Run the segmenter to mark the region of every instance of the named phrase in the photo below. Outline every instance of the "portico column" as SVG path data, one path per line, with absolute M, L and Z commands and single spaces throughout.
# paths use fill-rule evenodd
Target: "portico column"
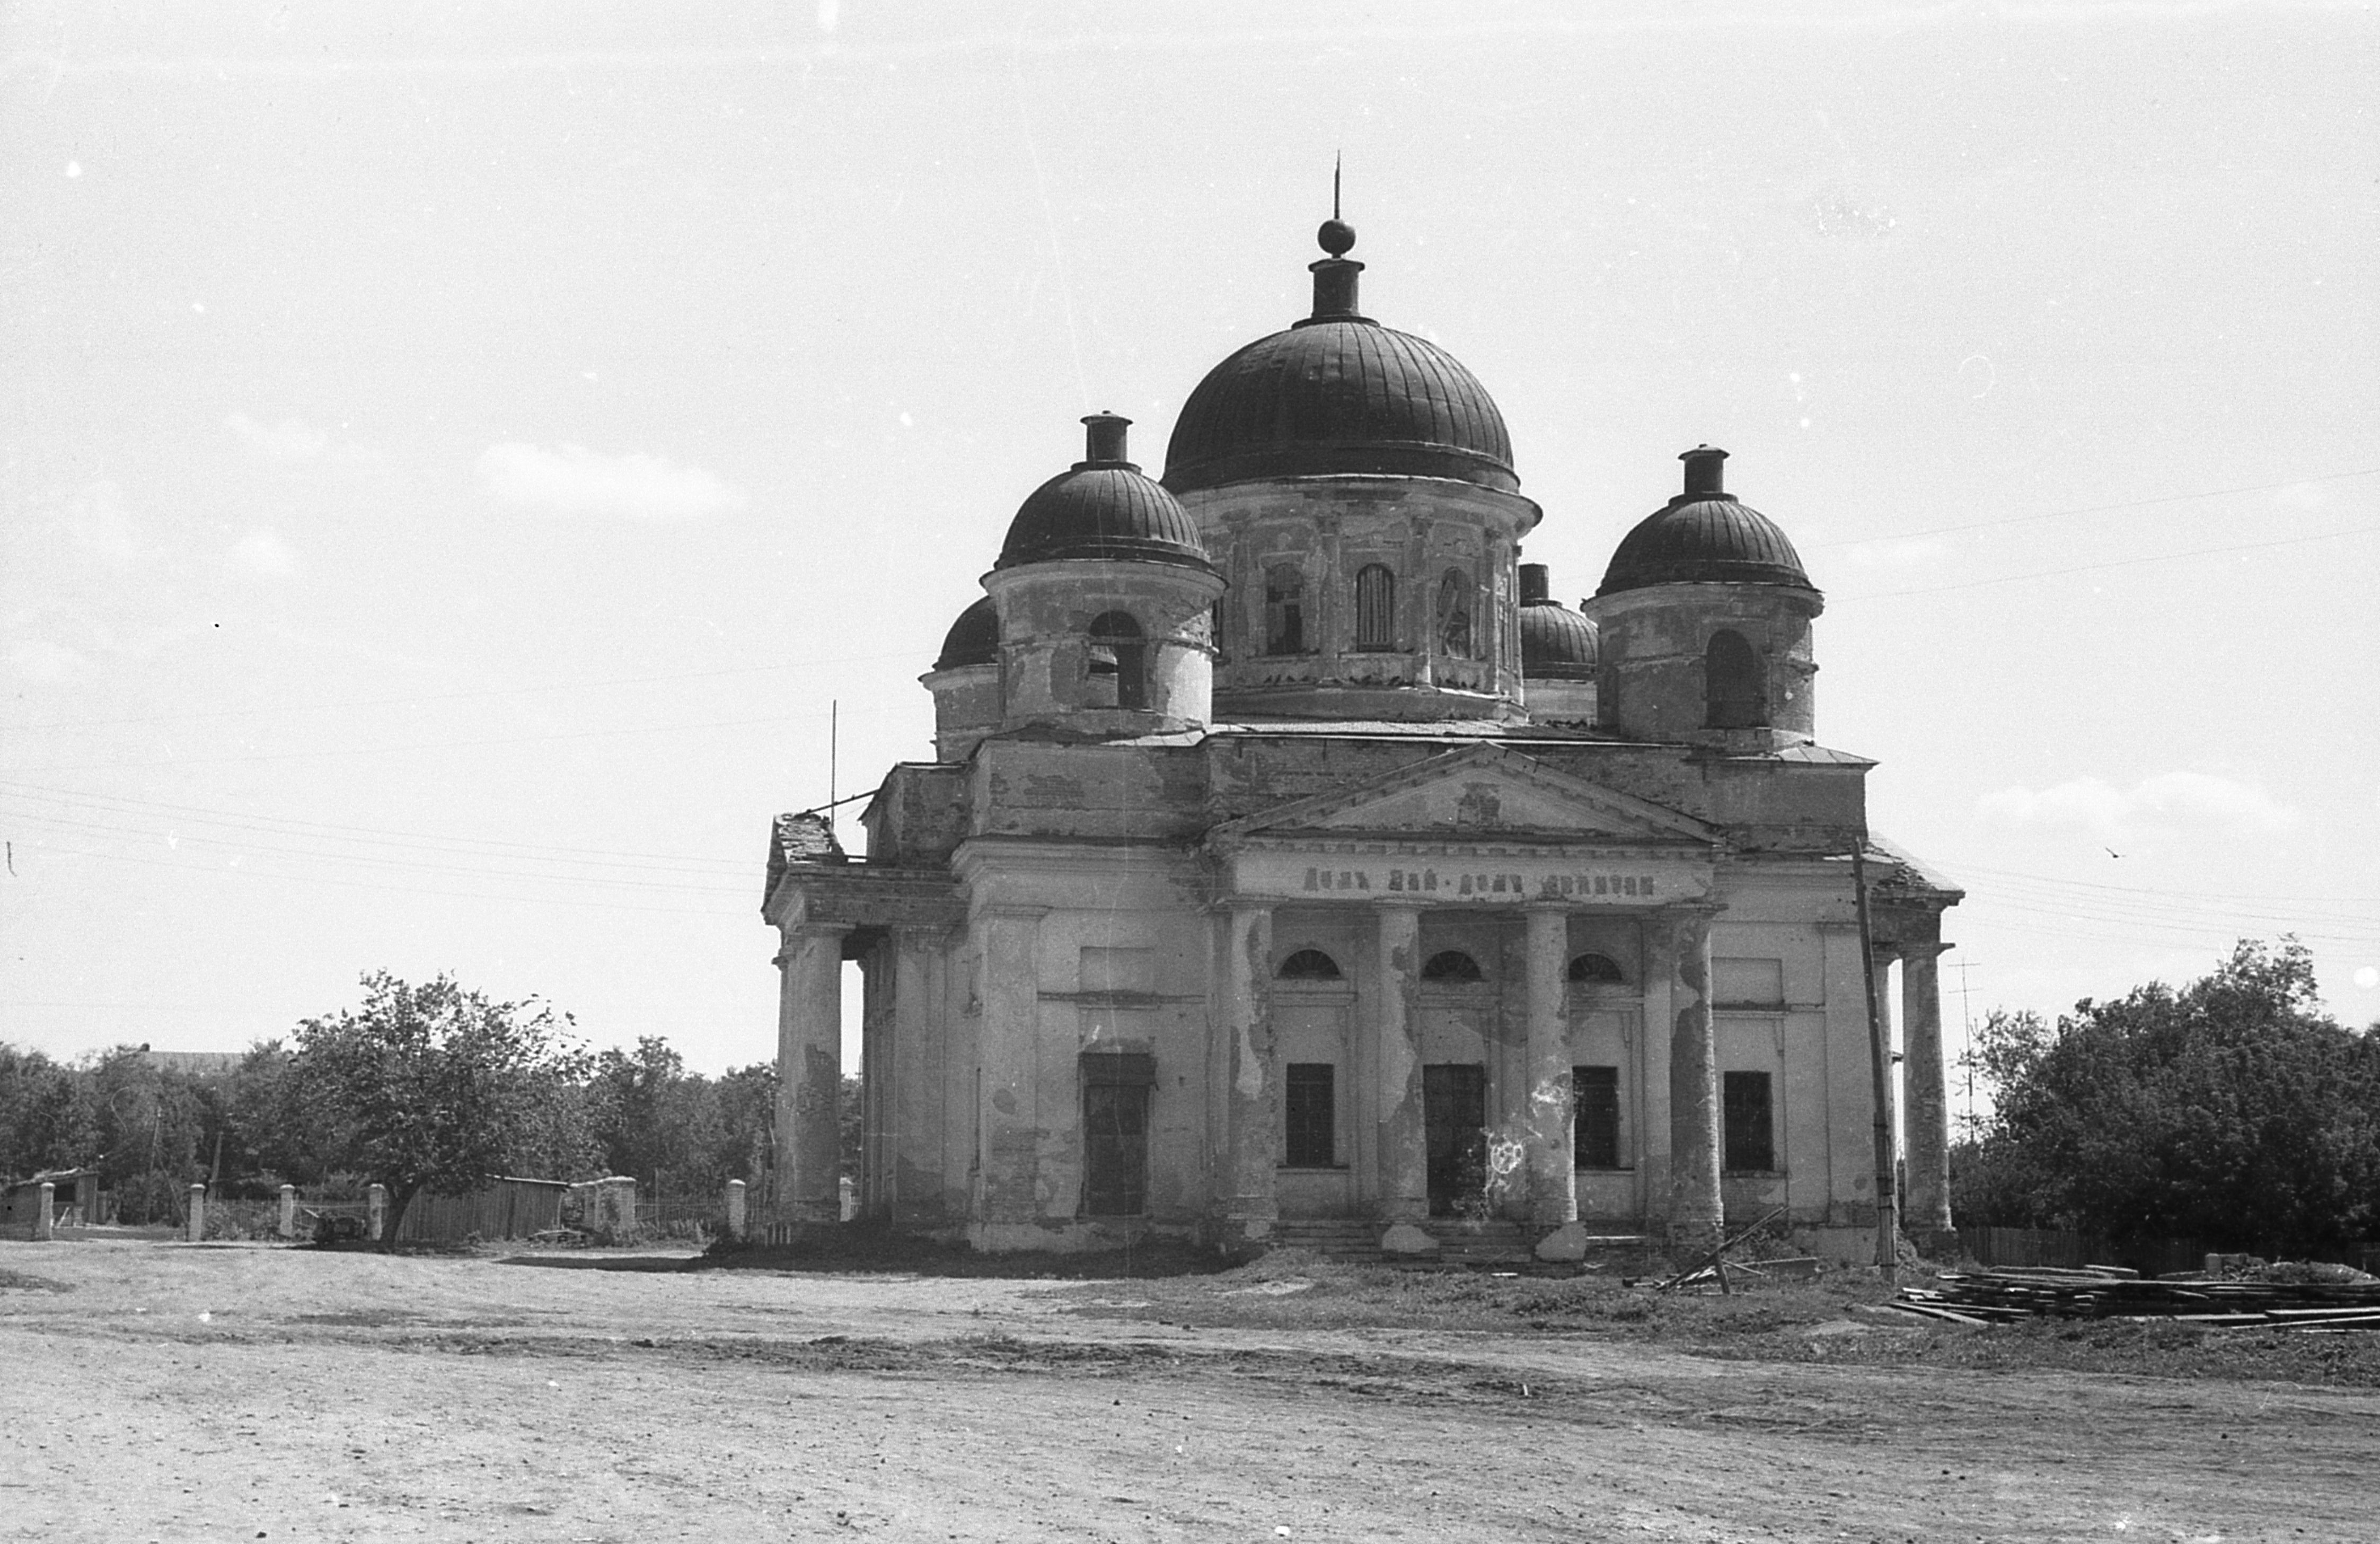
M 1581 1260 L 1586 1248 L 1584 1231 L 1578 1227 L 1573 1135 L 1574 1108 L 1567 1017 L 1568 910 L 1558 905 L 1536 904 L 1524 908 L 1527 1099 L 1524 1137 L 1532 1222 L 1544 1233 L 1535 1247 L 1538 1258 L 1550 1260 Z
M 978 979 L 979 1132 L 978 1173 L 969 1235 L 977 1249 L 1031 1247 L 1042 1238 L 1038 1229 L 1047 1202 L 1042 1191 L 1040 1150 L 1047 1124 L 1062 1112 L 1042 1111 L 1038 962 L 1042 907 L 995 906 L 978 911 L 971 924 L 979 940 Z
M 1273 914 L 1269 906 L 1235 904 L 1229 906 L 1224 989 L 1224 1027 L 1228 1039 L 1229 1192 L 1224 1204 L 1225 1247 L 1261 1246 L 1269 1236 L 1279 1211 L 1275 1193 L 1279 1091 L 1275 1033 L 1269 1000 Z
M 1715 1035 L 1710 1004 L 1711 958 L 1710 922 L 1717 906 L 1671 907 L 1661 915 L 1670 968 L 1673 1015 L 1670 1056 L 1671 1185 L 1669 1239 L 1673 1251 L 1709 1247 L 1718 1243 L 1724 1222 L 1721 1187 L 1722 1134 Z
M 1932 1249 L 1955 1228 L 1949 1206 L 1948 1168 L 1949 1141 L 1938 980 L 1938 955 L 1951 946 L 1932 939 L 1902 942 L 1903 1091 L 1907 1183 L 1903 1228 L 1915 1235 L 1922 1248 Z
M 1385 901 L 1375 903 L 1378 929 L 1377 964 L 1372 993 L 1377 1011 L 1378 1142 L 1383 1251 L 1393 1254 L 1424 1254 L 1435 1251 L 1437 1243 L 1421 1226 L 1428 1209 L 1424 1087 L 1415 1000 L 1419 968 L 1418 906 Z
M 798 924 L 783 930 L 783 946 L 775 960 L 781 970 L 775 1192 L 780 1222 L 795 1224 L 821 1224 L 840 1222 L 839 1119 L 842 1016 L 841 995 L 843 942 L 850 927 L 839 924 Z

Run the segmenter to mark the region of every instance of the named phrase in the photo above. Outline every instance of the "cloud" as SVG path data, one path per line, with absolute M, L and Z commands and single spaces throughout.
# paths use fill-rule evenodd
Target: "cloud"
M 266 459 L 283 463 L 301 462 L 320 457 L 329 446 L 329 435 L 292 418 L 273 425 L 265 425 L 243 413 L 232 413 L 225 420 L 225 426 Z
M 482 490 L 504 504 L 570 514 L 613 515 L 649 520 L 692 519 L 744 507 L 747 495 L 710 472 L 642 454 L 605 456 L 571 444 L 551 448 L 517 442 L 492 444 L 477 461 Z
M 2273 833 L 2292 829 L 2301 823 L 2301 814 L 2252 786 L 2212 774 L 2177 771 L 2149 778 L 2125 791 L 2096 778 L 2078 778 L 2038 792 L 2020 785 L 1987 794 L 1979 800 L 1979 811 L 1988 821 L 2004 826 L 2086 832 L 2105 840 L 2199 833 Z
M 301 565 L 295 551 L 270 529 L 255 528 L 229 551 L 228 563 L 235 572 L 256 577 L 273 578 L 291 577 L 298 573 Z

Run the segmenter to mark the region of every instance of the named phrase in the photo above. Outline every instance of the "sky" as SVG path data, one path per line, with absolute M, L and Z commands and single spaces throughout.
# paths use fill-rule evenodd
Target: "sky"
M 2240 938 L 2301 937 L 2339 1017 L 2380 1020 L 2380 23 L 2367 5 L 16 5 L 0 17 L 0 1039 L 70 1057 L 118 1043 L 235 1050 L 357 1001 L 370 969 L 550 1002 L 598 1049 L 661 1034 L 705 1072 L 773 1056 L 775 941 L 758 915 L 771 817 L 873 786 L 892 761 L 931 757 L 926 670 L 1026 493 L 1081 456 L 1081 414 L 1122 411 L 1152 473 L 1183 397 L 1229 351 L 1300 316 L 1338 154 L 1370 315 L 1451 349 L 1500 402 L 1558 596 L 1591 594 L 1619 537 L 1674 491 L 1682 449 L 1726 446 L 1730 488 L 1790 532 L 1820 590 L 1818 739 L 1871 758 L 1871 824 L 1965 887 L 1943 974 L 1951 1037 L 1996 1006 L 2045 1012 L 2205 972 Z

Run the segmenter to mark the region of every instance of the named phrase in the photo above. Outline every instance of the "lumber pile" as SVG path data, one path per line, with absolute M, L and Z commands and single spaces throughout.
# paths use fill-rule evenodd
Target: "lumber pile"
M 2118 1268 L 2095 1267 L 2074 1270 L 2031 1267 L 1940 1274 L 1930 1286 L 1907 1286 L 1888 1307 L 1908 1317 L 1972 1325 L 2010 1322 L 2033 1317 L 2089 1318 L 2164 1318 L 2216 1329 L 2260 1328 L 2327 1332 L 2359 1329 L 2380 1330 L 2380 1284 L 2366 1277 L 2362 1282 L 2240 1280 L 2204 1277 L 2146 1279 Z

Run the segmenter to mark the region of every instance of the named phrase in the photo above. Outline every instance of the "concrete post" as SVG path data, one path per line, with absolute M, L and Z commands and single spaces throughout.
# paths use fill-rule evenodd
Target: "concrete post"
M 1908 1173 L 1903 1227 L 1915 1235 L 1921 1250 L 1935 1251 L 1954 1229 L 1948 1191 L 1949 1138 L 1938 980 L 1938 955 L 1951 946 L 1929 940 L 1902 942 L 1902 996 L 1904 1140 Z
M 779 1168 L 776 1189 L 781 1220 L 796 1225 L 834 1223 L 841 1220 L 839 1107 L 841 1079 L 842 948 L 848 926 L 806 924 L 787 929 L 777 962 L 781 969 L 777 1119 Z
M 367 1192 L 367 1238 L 376 1242 L 382 1240 L 385 1223 L 387 1193 L 384 1185 L 376 1183 L 369 1186 Z
M 747 1237 L 747 1184 L 742 1179 L 729 1179 L 725 1186 L 725 1211 L 727 1234 L 732 1240 L 742 1241 Z
M 1573 1261 L 1585 1258 L 1585 1232 L 1578 1225 L 1573 1133 L 1574 1109 L 1567 1016 L 1569 912 L 1559 905 L 1536 904 L 1524 909 L 1527 1100 L 1525 1135 L 1532 1223 L 1543 1232 L 1535 1250 L 1540 1259 Z
M 36 1209 L 31 1226 L 31 1236 L 34 1241 L 49 1241 L 55 1238 L 55 1185 L 50 1182 L 43 1182 L 39 1185 L 35 1199 Z
M 294 1239 L 297 1234 L 297 1194 L 295 1185 L 285 1184 L 279 1187 L 279 1210 L 277 1235 L 284 1239 Z
M 1420 1225 L 1427 1217 L 1427 1132 L 1419 1027 L 1415 1005 L 1419 974 L 1419 906 L 1383 901 L 1375 903 L 1378 924 L 1377 976 L 1372 993 L 1378 1015 L 1378 1133 L 1381 1221 L 1387 1224 L 1379 1247 L 1392 1255 L 1429 1254 L 1438 1250 L 1437 1241 Z
M 199 1182 L 189 1185 L 186 1222 L 186 1241 L 193 1243 L 200 1242 L 204 1238 L 206 1202 L 206 1186 Z
M 1673 1251 L 1714 1248 L 1722 1235 L 1724 1219 L 1721 1186 L 1722 1131 L 1714 1025 L 1711 1011 L 1711 919 L 1718 907 L 1695 906 L 1673 908 L 1662 916 L 1672 978 L 1673 1020 L 1670 1040 L 1671 1185 L 1669 1241 Z
M 1277 1137 L 1280 1100 L 1275 1033 L 1269 1003 L 1272 911 L 1267 906 L 1234 905 L 1229 909 L 1222 999 L 1228 1051 L 1229 1192 L 1224 1205 L 1225 1247 L 1261 1246 L 1269 1237 L 1278 1214 L 1275 1181 L 1279 1158 Z

